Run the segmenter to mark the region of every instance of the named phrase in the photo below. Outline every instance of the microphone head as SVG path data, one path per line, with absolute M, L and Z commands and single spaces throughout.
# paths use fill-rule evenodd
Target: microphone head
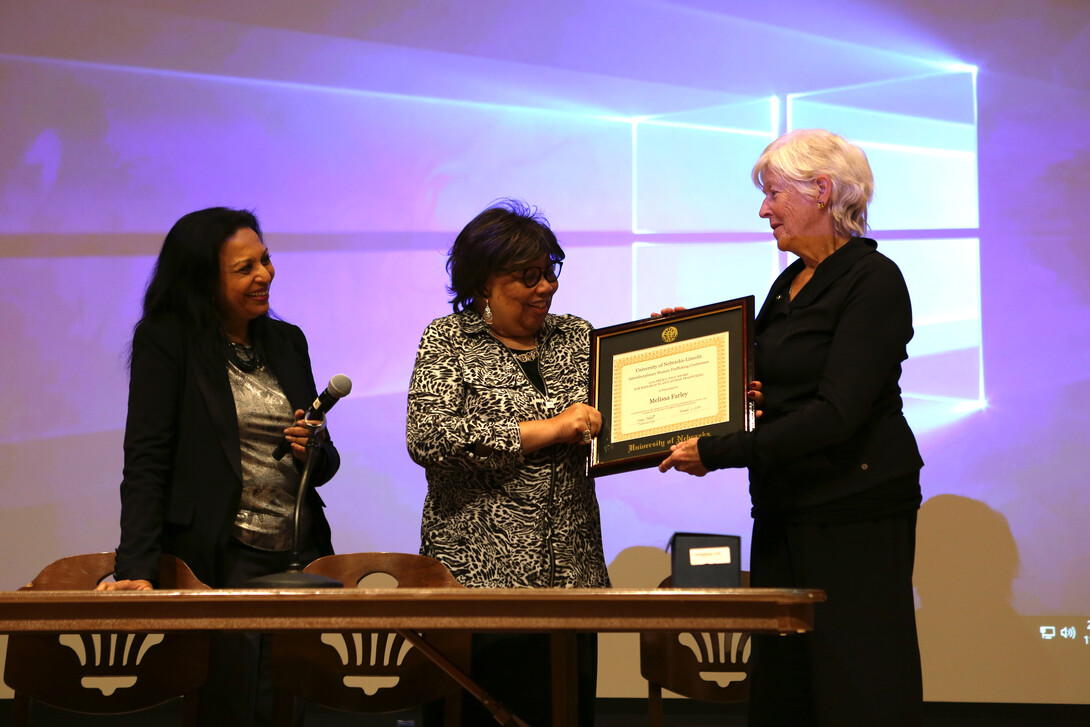
M 348 395 L 352 388 L 352 381 L 348 376 L 341 374 L 337 374 L 330 379 L 327 390 L 338 399 Z

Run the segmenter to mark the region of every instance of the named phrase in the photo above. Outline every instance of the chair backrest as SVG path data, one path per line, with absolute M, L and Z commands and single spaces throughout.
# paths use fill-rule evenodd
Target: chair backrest
M 115 558 L 114 552 L 100 552 L 66 557 L 55 561 L 47 566 L 29 583 L 19 589 L 20 591 L 33 590 L 43 591 L 58 590 L 85 590 L 93 588 L 100 582 L 113 573 Z
M 186 695 L 182 721 L 195 725 L 198 689 L 207 680 L 210 637 L 206 634 L 154 634 L 115 632 L 9 635 L 4 679 L 15 692 L 14 724 L 26 724 L 30 699 L 64 710 L 88 714 L 120 714 L 148 709 Z M 21 590 L 89 590 L 114 572 L 114 552 L 68 556 L 49 565 Z M 185 563 L 172 556 L 161 557 L 161 587 L 173 590 L 206 589 Z
M 640 653 L 641 673 L 650 684 L 698 701 L 719 702 L 738 702 L 748 700 L 749 682 L 750 634 L 745 632 L 646 632 L 640 634 Z M 672 580 L 668 576 L 659 587 L 670 587 Z M 743 573 L 743 585 L 748 585 L 748 573 Z
M 276 633 L 273 638 L 271 676 L 277 692 L 277 716 L 285 724 L 291 713 L 290 695 L 342 711 L 372 713 L 410 709 L 441 698 L 448 699 L 447 715 L 455 715 L 460 707 L 461 687 L 401 635 L 395 632 L 329 632 L 325 633 Z M 397 580 L 397 587 L 462 587 L 442 564 L 429 557 L 412 554 L 376 552 L 326 556 L 313 561 L 303 571 L 339 580 L 348 588 L 354 588 L 366 576 L 381 572 Z M 469 670 L 470 634 L 438 632 L 427 635 L 427 640 L 461 669 Z
M 305 572 L 340 580 L 346 588 L 355 588 L 365 577 L 375 574 L 385 574 L 397 580 L 397 587 L 439 588 L 444 587 L 462 587 L 445 566 L 435 559 L 418 554 L 387 552 L 369 552 L 325 556 L 314 560 L 304 568 Z
M 102 552 L 71 556 L 59 559 L 48 565 L 30 583 L 17 590 L 90 590 L 114 573 L 115 552 Z M 173 556 L 163 555 L 160 560 L 160 574 L 161 588 L 173 590 L 203 590 L 210 588 L 200 581 L 185 562 Z

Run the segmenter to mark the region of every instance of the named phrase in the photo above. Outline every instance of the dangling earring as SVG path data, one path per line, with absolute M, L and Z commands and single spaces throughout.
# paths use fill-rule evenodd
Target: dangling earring
M 485 323 L 489 325 L 493 322 L 493 315 L 488 300 L 486 302 L 482 317 Z

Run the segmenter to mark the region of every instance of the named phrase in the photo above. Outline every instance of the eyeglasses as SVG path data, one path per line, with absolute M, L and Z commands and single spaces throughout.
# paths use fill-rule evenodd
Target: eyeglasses
M 538 285 L 543 276 L 549 284 L 556 282 L 561 272 L 563 262 L 558 260 L 551 260 L 545 268 L 537 266 L 528 267 L 520 271 L 516 270 L 510 272 L 514 274 L 520 274 L 523 284 L 528 288 L 532 288 Z

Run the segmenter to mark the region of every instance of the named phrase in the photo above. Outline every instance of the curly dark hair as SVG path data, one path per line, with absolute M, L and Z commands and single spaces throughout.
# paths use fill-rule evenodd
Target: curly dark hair
M 548 220 L 536 209 L 519 200 L 503 199 L 496 201 L 467 224 L 457 236 L 449 251 L 446 268 L 451 280 L 446 290 L 453 296 L 451 302 L 455 313 L 470 308 L 475 298 L 481 295 L 490 276 L 500 271 L 526 264 L 544 255 L 554 262 L 562 261 L 565 255 L 549 225 Z

